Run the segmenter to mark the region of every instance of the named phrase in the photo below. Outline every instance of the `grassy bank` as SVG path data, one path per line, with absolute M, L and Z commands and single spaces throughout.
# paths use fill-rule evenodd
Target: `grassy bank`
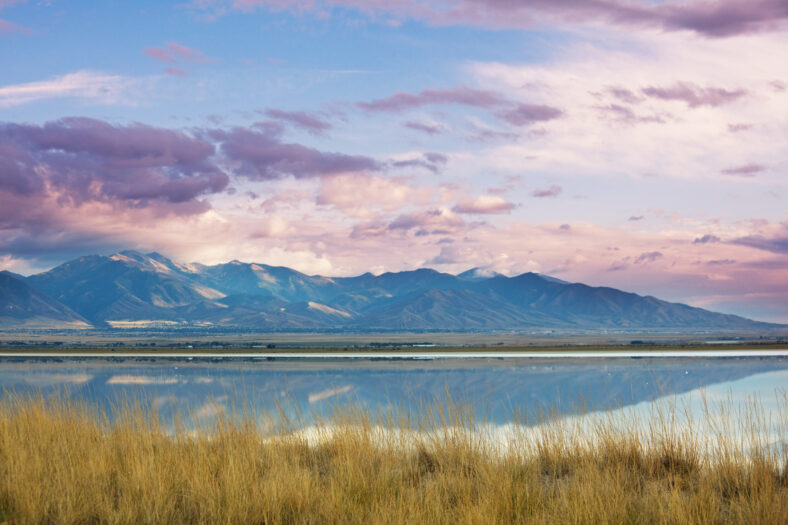
M 495 441 L 462 409 L 437 406 L 415 419 L 386 417 L 374 421 L 361 412 L 346 409 L 307 431 L 289 431 L 294 423 L 281 414 L 257 418 L 241 411 L 197 428 L 180 424 L 165 428 L 153 409 L 131 404 L 121 408 L 110 418 L 87 406 L 63 400 L 12 397 L 0 402 L 0 522 L 25 523 L 649 523 L 785 523 L 788 518 L 788 484 L 784 453 L 740 454 L 741 444 L 732 438 L 701 447 L 695 438 L 697 427 L 673 424 L 678 414 L 668 411 L 637 425 L 602 418 L 583 428 L 559 421 L 538 428 L 509 433 L 506 442 Z M 744 438 L 758 444 L 764 431 L 758 417 L 745 421 Z

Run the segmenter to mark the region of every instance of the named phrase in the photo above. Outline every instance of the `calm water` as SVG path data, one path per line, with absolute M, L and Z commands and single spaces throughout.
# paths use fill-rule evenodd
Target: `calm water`
M 518 357 L 505 356 L 493 358 L 398 359 L 264 358 L 99 358 L 0 358 L 0 397 L 16 393 L 67 393 L 72 399 L 85 400 L 107 409 L 121 399 L 135 399 L 152 402 L 164 417 L 186 410 L 206 420 L 234 406 L 252 405 L 256 409 L 275 409 L 283 406 L 308 418 L 349 402 L 373 411 L 395 408 L 415 410 L 427 403 L 445 400 L 448 394 L 454 402 L 471 405 L 477 413 L 493 424 L 504 424 L 513 420 L 537 422 L 544 413 L 571 415 L 579 410 L 601 411 L 627 407 L 642 408 L 663 397 L 684 400 L 697 410 L 703 394 L 707 400 L 727 400 L 742 403 L 756 395 L 767 410 L 778 410 L 776 399 L 788 392 L 788 357 L 614 357 L 570 358 Z

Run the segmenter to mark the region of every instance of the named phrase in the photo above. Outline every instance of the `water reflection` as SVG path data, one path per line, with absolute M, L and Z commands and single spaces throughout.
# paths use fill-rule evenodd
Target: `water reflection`
M 470 405 L 481 418 L 496 424 L 508 423 L 516 414 L 520 421 L 538 422 L 543 414 L 569 414 L 581 409 L 604 410 L 635 406 L 669 395 L 681 395 L 703 388 L 715 395 L 735 386 L 737 395 L 788 388 L 788 358 L 597 358 L 566 360 L 509 357 L 497 359 L 448 359 L 436 361 L 319 360 L 238 360 L 127 358 L 118 359 L 8 358 L 0 360 L 0 388 L 5 392 L 50 394 L 66 389 L 72 399 L 88 401 L 108 410 L 121 399 L 138 399 L 152 403 L 166 419 L 186 409 L 198 418 L 211 418 L 235 407 L 251 406 L 256 410 L 276 410 L 284 406 L 305 416 L 324 414 L 335 405 L 351 402 L 372 412 L 393 408 L 410 409 L 450 396 L 455 403 Z

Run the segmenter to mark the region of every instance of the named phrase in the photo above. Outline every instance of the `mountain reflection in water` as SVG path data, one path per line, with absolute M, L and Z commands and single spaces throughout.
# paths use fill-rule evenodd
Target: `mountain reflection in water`
M 512 421 L 515 415 L 520 422 L 538 422 L 544 414 L 563 415 L 585 410 L 606 410 L 633 405 L 714 385 L 717 392 L 728 383 L 767 390 L 788 390 L 788 373 L 766 374 L 772 384 L 739 380 L 770 372 L 788 371 L 788 357 L 687 358 L 588 358 L 556 360 L 534 358 L 472 359 L 454 358 L 430 361 L 328 360 L 224 360 L 220 362 L 197 358 L 169 358 L 4 358 L 0 360 L 0 396 L 41 392 L 45 395 L 67 392 L 70 399 L 87 401 L 107 410 L 122 400 L 132 399 L 152 403 L 165 419 L 186 411 L 202 419 L 211 418 L 233 407 L 252 406 L 256 411 L 283 408 L 299 412 L 306 419 L 329 412 L 335 406 L 350 403 L 374 413 L 394 408 L 412 411 L 436 401 L 446 401 L 448 394 L 454 403 L 470 406 L 481 420 L 499 424 Z

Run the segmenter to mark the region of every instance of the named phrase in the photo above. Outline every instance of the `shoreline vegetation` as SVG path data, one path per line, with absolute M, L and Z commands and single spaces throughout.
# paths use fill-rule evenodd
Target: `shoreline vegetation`
M 300 354 L 304 355 L 334 353 L 338 356 L 345 354 L 365 354 L 371 357 L 382 354 L 400 353 L 404 355 L 416 353 L 425 355 L 456 354 L 458 358 L 465 354 L 511 354 L 514 358 L 518 354 L 576 354 L 583 353 L 614 354 L 631 352 L 637 354 L 668 352 L 672 353 L 715 352 L 722 354 L 734 354 L 738 352 L 745 356 L 748 352 L 788 350 L 788 342 L 754 342 L 715 344 L 706 343 L 670 344 L 603 344 L 527 345 L 409 345 L 393 343 L 373 345 L 338 346 L 331 344 L 318 344 L 310 345 L 289 343 L 285 344 L 251 346 L 246 344 L 222 345 L 201 344 L 197 345 L 183 344 L 163 346 L 145 344 L 137 346 L 128 345 L 116 346 L 101 344 L 70 345 L 34 344 L 19 346 L 11 344 L 0 345 L 0 357 L 43 354 L 55 354 L 64 356 L 89 354 L 102 355 L 124 354 L 146 356 L 166 356 L 172 354 L 189 354 L 197 357 L 202 354 L 253 355 Z
M 756 399 L 736 412 L 730 404 L 708 405 L 704 417 L 694 420 L 679 407 L 665 404 L 645 417 L 629 412 L 592 413 L 593 419 L 546 417 L 546 423 L 534 426 L 510 424 L 502 438 L 466 407 L 454 405 L 450 398 L 407 412 L 394 412 L 373 416 L 356 406 L 337 406 L 330 416 L 309 419 L 285 409 L 260 415 L 245 407 L 211 415 L 187 414 L 165 423 L 151 402 L 119 401 L 110 414 L 62 395 L 51 397 L 6 394 L 0 402 L 0 523 L 514 523 L 784 523 L 788 512 L 788 450 L 785 445 L 788 416 L 785 392 L 775 421 L 761 410 Z

